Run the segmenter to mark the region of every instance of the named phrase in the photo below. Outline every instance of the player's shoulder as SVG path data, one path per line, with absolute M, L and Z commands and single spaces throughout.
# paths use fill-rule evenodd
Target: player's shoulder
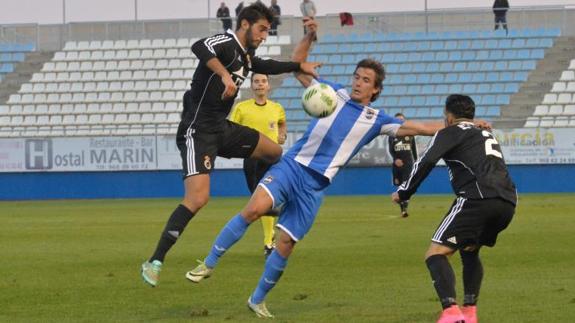
M 472 122 L 459 122 L 461 123 L 454 124 L 443 129 L 439 131 L 440 134 L 454 136 L 460 136 L 466 133 L 473 133 L 479 131 L 480 129 L 475 126 Z

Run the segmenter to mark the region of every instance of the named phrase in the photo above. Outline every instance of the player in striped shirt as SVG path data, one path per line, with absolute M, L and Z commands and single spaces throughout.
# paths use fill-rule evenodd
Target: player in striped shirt
M 264 177 L 245 208 L 227 223 L 218 236 L 209 254 L 201 264 L 185 275 L 189 280 L 196 283 L 210 276 L 220 257 L 242 237 L 250 224 L 272 207 L 283 204 L 284 207 L 278 221 L 279 235 L 276 241 L 276 248 L 266 261 L 264 272 L 255 290 L 248 300 L 248 306 L 259 317 L 273 317 L 265 305 L 264 298 L 279 280 L 296 243 L 303 238 L 312 226 L 321 203 L 325 191 L 339 170 L 365 145 L 379 135 L 397 136 L 414 135 L 432 135 L 444 127 L 443 122 L 418 123 L 411 121 L 401 121 L 369 106 L 380 95 L 385 74 L 382 64 L 371 59 L 364 59 L 358 63 L 353 77 L 351 94 L 341 85 L 322 80 L 337 91 L 338 103 L 333 115 L 320 119 L 312 119 L 306 132 L 282 158 L 280 162 L 274 165 Z M 293 61 L 304 61 L 315 36 L 316 22 L 307 24 L 312 29 L 294 50 Z M 296 72 L 297 79 L 306 87 L 318 81 Z

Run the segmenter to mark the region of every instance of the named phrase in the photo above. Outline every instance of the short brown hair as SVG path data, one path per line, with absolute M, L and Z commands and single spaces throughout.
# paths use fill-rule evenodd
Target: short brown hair
M 376 87 L 380 90 L 374 94 L 371 98 L 371 102 L 375 101 L 381 93 L 383 86 L 383 82 L 385 78 L 385 70 L 383 65 L 379 62 L 375 60 L 370 58 L 366 58 L 361 60 L 356 66 L 354 73 L 356 72 L 358 68 L 367 68 L 372 69 L 375 73 L 376 77 L 374 81 Z
M 274 18 L 273 12 L 261 2 L 256 2 L 243 8 L 240 12 L 237 18 L 236 31 L 240 29 L 242 20 L 246 20 L 250 26 L 254 24 L 261 19 L 266 19 L 270 24 Z

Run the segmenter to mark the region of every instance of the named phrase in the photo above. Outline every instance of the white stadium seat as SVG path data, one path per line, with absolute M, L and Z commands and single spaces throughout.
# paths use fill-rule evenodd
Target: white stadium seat
M 555 115 L 561 115 L 563 112 L 563 106 L 561 105 L 551 105 L 547 114 L 548 115 L 554 116 Z
M 542 103 L 545 104 L 553 104 L 557 103 L 557 95 L 555 94 L 545 94 L 544 98 Z
M 553 127 L 554 123 L 554 118 L 552 117 L 542 117 L 539 124 L 539 127 Z
M 524 127 L 529 128 L 534 128 L 539 126 L 539 118 L 535 117 L 528 117 L 524 126 Z
M 575 105 L 566 105 L 564 110 L 563 113 L 565 115 L 575 115 Z

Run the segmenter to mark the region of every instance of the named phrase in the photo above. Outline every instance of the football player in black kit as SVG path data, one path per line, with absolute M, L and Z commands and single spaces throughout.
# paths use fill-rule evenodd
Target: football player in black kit
M 465 322 L 477 323 L 476 304 L 483 276 L 483 269 L 479 256 L 481 246 L 494 246 L 499 233 L 508 226 L 514 214 L 517 201 L 516 187 L 510 177 L 498 142 L 490 132 L 475 127 L 473 123 L 475 104 L 470 97 L 462 95 L 451 95 L 446 99 L 445 115 L 446 127 L 435 134 L 426 150 L 414 165 L 414 169 L 409 177 L 392 196 L 392 201 L 399 202 L 409 200 L 440 158 L 444 160 L 448 168 L 453 190 L 457 197 L 433 236 L 431 244 L 426 253 L 426 263 L 431 275 L 433 283 L 444 310 L 438 322 L 442 323 Z M 447 258 L 458 250 L 460 254 L 463 268 L 464 299 L 462 309 L 457 306 L 455 288 L 455 275 Z
M 392 158 L 392 167 L 393 185 L 398 186 L 408 179 L 412 169 L 414 161 L 417 160 L 417 151 L 415 137 L 413 136 L 404 136 L 402 137 L 388 137 L 388 144 L 389 152 Z M 401 213 L 402 217 L 408 217 L 407 206 L 408 208 L 408 201 L 402 201 L 400 204 Z M 401 120 L 405 120 L 405 116 L 401 113 L 396 113 L 394 117 Z
M 191 89 L 185 92 L 183 99 L 183 109 L 176 139 L 182 160 L 185 194 L 182 202 L 173 212 L 162 233 L 154 254 L 142 266 L 142 277 L 146 283 L 156 287 L 165 255 L 177 240 L 192 217 L 208 202 L 210 187 L 210 175 L 216 156 L 228 158 L 254 158 L 263 160 L 268 163 L 274 163 L 281 157 L 282 151 L 281 146 L 255 130 L 226 120 L 238 91 L 250 71 L 265 74 L 278 74 L 298 71 L 310 75 L 317 76 L 315 69 L 321 64 L 309 62 L 280 62 L 273 60 L 264 60 L 255 56 L 255 50 L 267 37 L 274 17 L 272 12 L 263 3 L 255 3 L 242 10 L 237 19 L 236 30 L 201 39 L 192 45 L 192 51 L 200 61 L 192 79 Z

